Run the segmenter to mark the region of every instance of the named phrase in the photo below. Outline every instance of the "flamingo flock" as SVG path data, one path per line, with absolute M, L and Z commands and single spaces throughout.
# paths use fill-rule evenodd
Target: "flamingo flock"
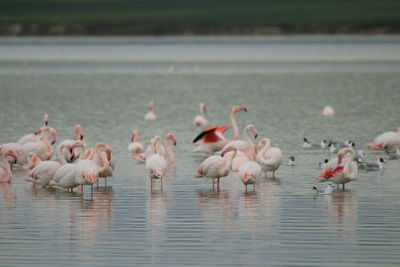
M 45 188 L 59 188 L 73 192 L 75 188 L 80 186 L 83 195 L 85 185 L 89 185 L 92 199 L 94 183 L 99 187 L 99 178 L 103 179 L 106 187 L 108 178 L 113 177 L 116 163 L 111 147 L 106 142 L 95 142 L 93 147 L 88 146 L 82 126 L 77 123 L 73 128 L 73 139 L 67 139 L 60 141 L 54 150 L 53 146 L 57 140 L 57 131 L 49 125 L 49 116 L 45 113 L 42 125 L 37 129 L 21 137 L 15 142 L 5 143 L 0 146 L 0 158 L 2 162 L 0 169 L 0 183 L 11 183 L 15 166 L 29 170 L 26 176 L 26 181 Z M 229 125 L 209 125 L 205 117 L 207 109 L 205 103 L 200 103 L 200 114 L 195 116 L 193 123 L 196 127 L 204 128 L 194 137 L 193 142 L 196 146 L 191 153 L 201 153 L 208 156 L 199 165 L 194 174 L 194 178 L 207 178 L 211 180 L 213 190 L 220 190 L 221 185 L 220 180 L 232 173 L 243 183 L 246 193 L 250 184 L 255 192 L 258 179 L 267 179 L 269 171 L 273 180 L 284 159 L 284 155 L 281 149 L 272 145 L 271 139 L 265 136 L 255 143 L 259 134 L 254 124 L 249 124 L 243 129 L 241 134 L 236 120 L 238 115 L 248 112 L 246 107 L 238 105 L 232 107 L 229 114 Z M 365 162 L 365 153 L 361 150 L 355 151 L 355 145 L 353 141 L 338 142 L 322 140 L 318 143 L 311 143 L 307 138 L 303 138 L 304 142 L 302 146 L 306 149 L 328 149 L 336 155 L 330 160 L 326 159 L 319 163 L 320 171 L 316 178 L 316 182 L 329 182 L 331 188 L 334 183 L 338 188 L 341 184 L 343 191 L 346 184 L 357 179 L 359 169 L 374 170 L 381 170 L 385 162 L 383 158 L 371 163 Z M 140 141 L 138 130 L 131 131 L 131 143 L 127 145 L 130 156 L 137 161 L 144 164 L 148 175 L 151 191 L 158 180 L 163 191 L 163 179 L 175 164 L 175 155 L 171 145 L 176 146 L 177 142 L 173 133 L 168 133 L 164 135 L 154 135 L 146 148 Z M 395 131 L 384 132 L 367 145 L 369 150 L 383 150 L 387 152 L 390 159 L 400 159 L 400 128 Z M 154 111 L 155 103 L 150 100 L 149 105 L 150 111 L 143 117 L 147 121 L 153 121 L 157 119 Z M 287 162 L 289 166 L 296 167 L 295 159 L 292 155 Z M 231 138 L 225 136 L 228 129 L 232 129 L 233 134 Z M 327 116 L 333 116 L 332 112 L 323 113 Z M 325 110 L 331 111 L 328 106 Z

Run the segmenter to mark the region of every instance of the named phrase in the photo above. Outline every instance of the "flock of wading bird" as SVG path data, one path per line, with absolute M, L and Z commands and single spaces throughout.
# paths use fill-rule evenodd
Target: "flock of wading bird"
M 105 143 L 96 143 L 94 147 L 88 147 L 84 135 L 82 128 L 79 124 L 74 127 L 74 139 L 65 139 L 56 146 L 56 160 L 51 160 L 54 151 L 53 146 L 56 142 L 57 131 L 49 126 L 47 113 L 43 120 L 43 126 L 32 133 L 23 136 L 15 143 L 6 143 L 0 146 L 0 153 L 3 164 L 0 168 L 0 182 L 7 183 L 11 182 L 13 166 L 30 170 L 26 180 L 43 187 L 67 189 L 72 192 L 75 187 L 81 186 L 82 196 L 84 191 L 84 185 L 91 185 L 91 198 L 93 198 L 93 184 L 98 182 L 100 178 L 104 178 L 107 185 L 107 177 L 112 177 L 115 163 L 111 147 Z M 284 160 L 282 151 L 277 147 L 273 147 L 270 138 L 264 138 L 256 144 L 252 142 L 251 133 L 255 139 L 258 135 L 255 125 L 250 124 L 244 128 L 241 139 L 235 116 L 236 112 L 248 112 L 245 106 L 233 106 L 230 113 L 230 125 L 216 126 L 210 126 L 204 129 L 192 142 L 199 144 L 193 149 L 193 153 L 203 153 L 211 155 L 203 161 L 195 172 L 194 177 L 198 178 L 203 177 L 212 179 L 212 187 L 220 189 L 220 179 L 227 176 L 231 171 L 236 172 L 243 183 L 247 193 L 247 186 L 252 185 L 255 191 L 256 180 L 262 177 L 267 177 L 267 172 L 272 172 L 272 179 Z M 320 149 L 329 148 L 336 156 L 320 164 L 321 171 L 316 180 L 320 182 L 331 182 L 325 192 L 332 192 L 332 184 L 341 185 L 344 190 L 345 184 L 357 179 L 359 167 L 369 169 L 380 169 L 384 160 L 380 159 L 377 163 L 365 163 L 362 151 L 355 151 L 353 141 L 339 142 L 327 141 L 323 140 L 318 144 L 312 144 L 305 137 L 303 147 L 307 149 Z M 146 149 L 138 140 L 138 132 L 133 130 L 131 136 L 131 142 L 128 146 L 128 150 L 133 158 L 145 164 L 150 179 L 151 189 L 155 180 L 160 180 L 160 186 L 162 191 L 162 180 L 169 167 L 175 163 L 175 158 L 170 142 L 176 145 L 176 140 L 172 132 L 165 135 L 163 146 L 161 136 L 155 136 L 150 140 L 150 144 Z M 380 149 L 386 151 L 391 159 L 400 159 L 400 127 L 397 132 L 391 131 L 383 133 L 374 139 L 367 147 L 372 150 Z M 206 106 L 203 102 L 200 106 L 200 114 L 194 118 L 194 124 L 199 127 L 203 127 L 208 123 L 205 118 Z M 149 103 L 150 111 L 144 116 L 144 120 L 156 120 L 156 115 L 154 111 L 154 101 Z M 334 110 L 330 107 L 326 107 L 323 111 L 323 116 L 334 116 Z M 233 139 L 227 139 L 223 133 L 231 127 L 233 131 Z M 288 165 L 295 165 L 295 158 L 291 156 Z

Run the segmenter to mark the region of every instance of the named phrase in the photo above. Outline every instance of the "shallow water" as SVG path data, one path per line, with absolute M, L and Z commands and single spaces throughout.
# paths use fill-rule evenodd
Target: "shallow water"
M 15 141 L 21 136 L 39 127 L 44 112 L 50 115 L 50 125 L 58 130 L 58 141 L 71 137 L 73 125 L 82 124 L 89 145 L 102 140 L 111 145 L 117 162 L 114 178 L 109 180 L 107 188 L 101 183 L 91 202 L 87 189 L 82 200 L 81 194 L 32 187 L 24 178 L 26 171 L 16 170 L 11 184 L 0 184 L 0 265 L 83 265 L 102 266 L 143 265 L 297 265 L 301 266 L 354 265 L 394 265 L 400 263 L 400 186 L 399 177 L 400 161 L 389 161 L 382 172 L 359 172 L 359 179 L 331 196 L 314 196 L 311 189 L 319 172 L 316 163 L 331 156 L 328 151 L 304 150 L 301 146 L 303 136 L 317 143 L 319 139 L 354 140 L 359 149 L 366 149 L 365 144 L 383 131 L 394 130 L 399 126 L 400 98 L 400 36 L 374 37 L 356 36 L 338 37 L 316 36 L 294 37 L 79 38 L 0 38 L 0 100 L 2 129 L 0 133 L 0 143 Z M 294 167 L 282 165 L 277 174 L 277 179 L 259 179 L 255 193 L 244 193 L 244 188 L 234 173 L 222 179 L 221 192 L 212 191 L 211 181 L 192 178 L 201 158 L 192 154 L 192 141 L 199 131 L 191 124 L 203 100 L 208 106 L 207 119 L 213 124 L 228 124 L 231 105 L 239 104 L 248 107 L 248 113 L 238 113 L 237 118 L 240 129 L 252 122 L 258 130 L 260 137 L 268 136 L 285 153 L 285 160 L 293 154 L 298 164 Z M 130 130 L 138 128 L 141 141 L 146 144 L 151 137 L 173 131 L 179 144 L 175 147 L 176 163 L 165 179 L 163 193 L 156 187 L 151 193 L 145 167 L 129 157 L 127 149 L 130 139 Z M 152 98 L 156 103 L 157 122 L 147 122 L 142 119 Z M 336 108 L 336 116 L 328 119 L 321 117 L 321 109 L 328 104 Z M 370 153 L 367 158 L 372 161 L 379 157 L 380 153 Z

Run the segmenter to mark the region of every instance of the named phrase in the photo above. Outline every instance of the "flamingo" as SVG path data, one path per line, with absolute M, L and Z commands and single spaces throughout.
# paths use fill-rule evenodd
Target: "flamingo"
M 226 130 L 230 128 L 230 126 L 226 125 L 224 126 L 211 126 L 203 130 L 193 141 L 193 143 L 195 143 L 200 140 L 202 140 L 202 142 L 191 152 L 200 152 L 209 154 L 213 154 L 214 152 L 219 151 L 228 143 L 231 141 L 227 139 L 223 136 L 223 134 Z
M 7 150 L 12 150 L 15 156 L 16 155 L 17 156 L 17 160 L 16 161 L 12 160 L 12 162 L 10 159 L 9 163 L 13 164 L 17 164 L 24 168 L 26 167 L 26 164 L 28 160 L 28 154 L 19 143 L 6 143 L 0 146 L 0 153 L 4 153 Z
M 49 115 L 45 114 L 43 120 L 43 126 L 39 129 L 32 133 L 25 135 L 16 142 L 22 145 L 26 143 L 31 142 L 39 141 L 43 133 L 44 128 L 47 127 L 51 128 L 53 132 L 54 131 L 55 131 L 54 129 L 48 126 L 48 116 Z M 56 141 L 56 139 L 53 139 L 52 143 L 53 145 Z
M 6 149 L 5 151 L 1 153 L 1 156 L 3 164 L 4 165 L 0 166 L 0 182 L 3 183 L 10 183 L 11 181 L 12 173 L 10 165 L 8 161 L 7 156 L 11 156 L 15 162 L 17 161 L 17 157 L 14 152 L 10 149 Z
M 135 158 L 143 159 L 143 153 L 142 155 L 143 149 L 143 145 L 139 142 L 138 141 L 138 134 L 137 130 L 133 130 L 131 134 L 131 141 L 132 143 L 128 145 L 128 149 L 132 156 Z
M 112 177 L 113 175 L 113 171 L 115 167 L 114 162 L 112 159 L 112 150 L 110 146 L 108 144 L 104 143 L 96 143 L 95 148 L 96 153 L 94 154 L 93 159 L 93 160 L 97 165 L 100 169 L 102 167 L 103 161 L 107 161 L 108 165 L 109 165 L 108 168 L 104 169 L 103 171 L 99 171 L 99 177 L 105 178 L 105 186 L 107 186 L 107 177 Z M 96 152 L 101 148 L 105 149 L 104 150 L 104 152 Z M 104 154 L 103 155 L 103 159 L 99 158 L 100 153 Z M 97 187 L 98 185 L 98 178 L 97 180 Z
M 82 141 L 83 147 L 86 148 L 86 141 L 85 141 L 83 132 L 82 128 L 80 124 L 76 124 L 74 128 L 74 132 L 75 140 L 67 139 L 62 141 L 57 147 L 57 148 L 60 146 L 67 145 L 72 146 L 75 142 L 79 140 Z M 73 152 L 72 154 L 76 156 L 71 157 L 71 152 L 68 150 L 63 150 L 63 153 L 56 156 L 64 157 L 65 160 L 70 163 L 71 162 L 72 162 L 77 158 L 76 155 L 80 154 L 75 151 L 71 151 Z M 60 157 L 59 160 L 61 161 Z
M 167 166 L 167 162 L 163 156 L 159 154 L 161 146 L 160 143 L 160 138 L 161 137 L 157 136 L 151 140 L 152 155 L 147 158 L 146 159 L 146 168 L 149 174 L 149 177 L 151 181 L 151 190 L 153 187 L 153 180 L 156 179 L 160 179 L 161 191 L 162 189 L 162 185 L 163 185 L 162 181 L 163 177 L 165 174 Z
M 233 136 L 232 140 L 228 140 L 223 136 L 223 132 L 230 128 L 229 126 L 211 126 L 205 129 L 194 139 L 193 144 L 200 140 L 202 141 L 199 146 L 197 146 L 192 152 L 200 152 L 209 154 L 213 154 L 215 152 L 219 151 L 228 143 L 233 140 L 237 140 L 239 137 L 239 132 L 235 117 L 235 113 L 239 111 L 243 111 L 247 112 L 247 109 L 243 106 L 233 106 L 230 113 L 230 119 L 231 125 L 233 129 Z
M 55 139 L 56 134 L 55 130 L 51 129 L 51 128 L 46 126 L 43 132 L 43 136 L 41 140 L 33 142 L 25 143 L 22 147 L 28 154 L 32 152 L 36 154 L 41 160 L 46 160 L 50 159 L 53 153 L 53 148 L 51 144 L 48 139 L 50 135 L 51 136 Z
M 219 186 L 220 178 L 224 177 L 228 175 L 231 168 L 232 161 L 235 156 L 237 152 L 237 148 L 233 146 L 229 146 L 223 151 L 221 155 L 213 155 L 209 157 L 201 163 L 195 174 L 195 178 L 205 177 L 213 179 L 213 189 L 214 187 L 214 182 L 217 178 L 217 189 L 219 192 Z M 226 154 L 231 151 L 234 152 L 228 155 Z
M 173 134 L 172 133 L 168 133 L 165 138 L 164 141 L 165 147 L 160 144 L 159 151 L 158 149 L 158 154 L 159 154 L 165 158 L 167 156 L 167 152 L 169 156 L 171 155 L 166 148 L 169 139 L 170 140 L 174 143 L 174 147 L 176 144 L 176 140 Z M 147 158 L 154 154 L 152 150 L 151 145 L 150 145 L 146 148 L 146 152 L 143 159 L 141 160 L 146 161 Z M 142 156 L 142 154 L 139 154 L 141 155 L 137 157 L 139 158 L 143 157 Z M 172 153 L 173 161 L 174 161 L 174 158 Z M 159 137 L 160 136 L 154 138 L 161 138 Z M 161 140 L 159 139 L 159 140 L 157 142 Z M 172 152 L 172 150 L 170 151 Z
M 261 173 L 261 168 L 259 164 L 253 161 L 249 161 L 245 163 L 239 168 L 239 176 L 245 186 L 245 192 L 247 192 L 247 186 L 250 184 L 254 185 L 253 186 L 253 191 L 255 191 L 255 187 L 256 179 Z
M 29 181 L 44 187 L 48 186 L 50 182 L 53 178 L 59 168 L 63 165 L 67 163 L 67 162 L 63 156 L 61 156 L 63 150 L 70 150 L 70 145 L 66 144 L 57 147 L 57 156 L 60 160 L 60 162 L 47 160 L 48 161 L 42 161 L 35 153 L 31 157 L 30 166 L 31 170 L 28 176 L 31 179 L 26 179 Z
M 200 106 L 200 115 L 197 115 L 194 119 L 194 125 L 198 127 L 204 127 L 207 123 L 207 121 L 204 116 L 207 110 L 206 105 L 203 103 L 201 103 Z
M 339 183 L 343 185 L 343 191 L 345 188 L 345 184 L 352 181 L 356 179 L 358 175 L 358 168 L 357 164 L 353 161 L 356 155 L 355 151 L 351 148 L 344 148 L 339 151 L 336 157 L 333 158 L 326 163 L 324 168 L 316 179 L 317 182 L 322 182 L 331 181 L 339 187 Z M 344 157 L 348 154 L 351 156 L 345 158 L 344 162 L 342 162 Z
M 383 133 L 375 138 L 372 142 L 368 144 L 368 149 L 372 150 L 379 149 L 385 149 L 389 151 L 393 151 L 397 148 L 396 147 L 400 146 L 400 128 L 398 128 L 397 131 L 398 132 L 390 131 Z
M 150 111 L 147 113 L 146 114 L 144 117 L 145 120 L 156 120 L 156 116 L 154 112 L 154 102 L 152 101 L 150 101 L 149 104 Z
M 251 131 L 254 135 L 255 138 L 257 138 L 258 134 L 256 129 L 254 125 L 250 124 L 243 129 L 243 134 L 244 140 L 235 140 L 230 142 L 224 146 L 223 150 L 230 146 L 235 146 L 239 152 L 240 151 L 241 151 L 247 155 L 249 159 L 254 160 L 255 160 L 256 149 L 254 144 L 247 133 Z
M 265 173 L 266 178 L 268 170 L 273 172 L 273 178 L 275 178 L 275 172 L 280 166 L 283 160 L 283 156 L 282 152 L 279 148 L 275 147 L 271 147 L 271 143 L 270 139 L 266 138 L 263 138 L 258 145 L 260 149 L 256 157 L 258 162 Z
M 335 112 L 333 108 L 329 106 L 327 106 L 323 109 L 322 114 L 322 115 L 327 117 L 332 116 L 336 113 Z

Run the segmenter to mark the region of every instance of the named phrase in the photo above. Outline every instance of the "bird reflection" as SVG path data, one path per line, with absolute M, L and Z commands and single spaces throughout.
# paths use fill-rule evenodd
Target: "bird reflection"
M 213 214 L 212 216 L 220 216 L 222 213 L 224 220 L 233 220 L 237 218 L 238 214 L 237 210 L 232 203 L 229 196 L 228 192 L 223 190 L 217 191 L 210 189 L 211 190 L 204 191 L 200 190 L 197 192 L 198 200 L 202 209 L 206 212 L 209 212 Z

